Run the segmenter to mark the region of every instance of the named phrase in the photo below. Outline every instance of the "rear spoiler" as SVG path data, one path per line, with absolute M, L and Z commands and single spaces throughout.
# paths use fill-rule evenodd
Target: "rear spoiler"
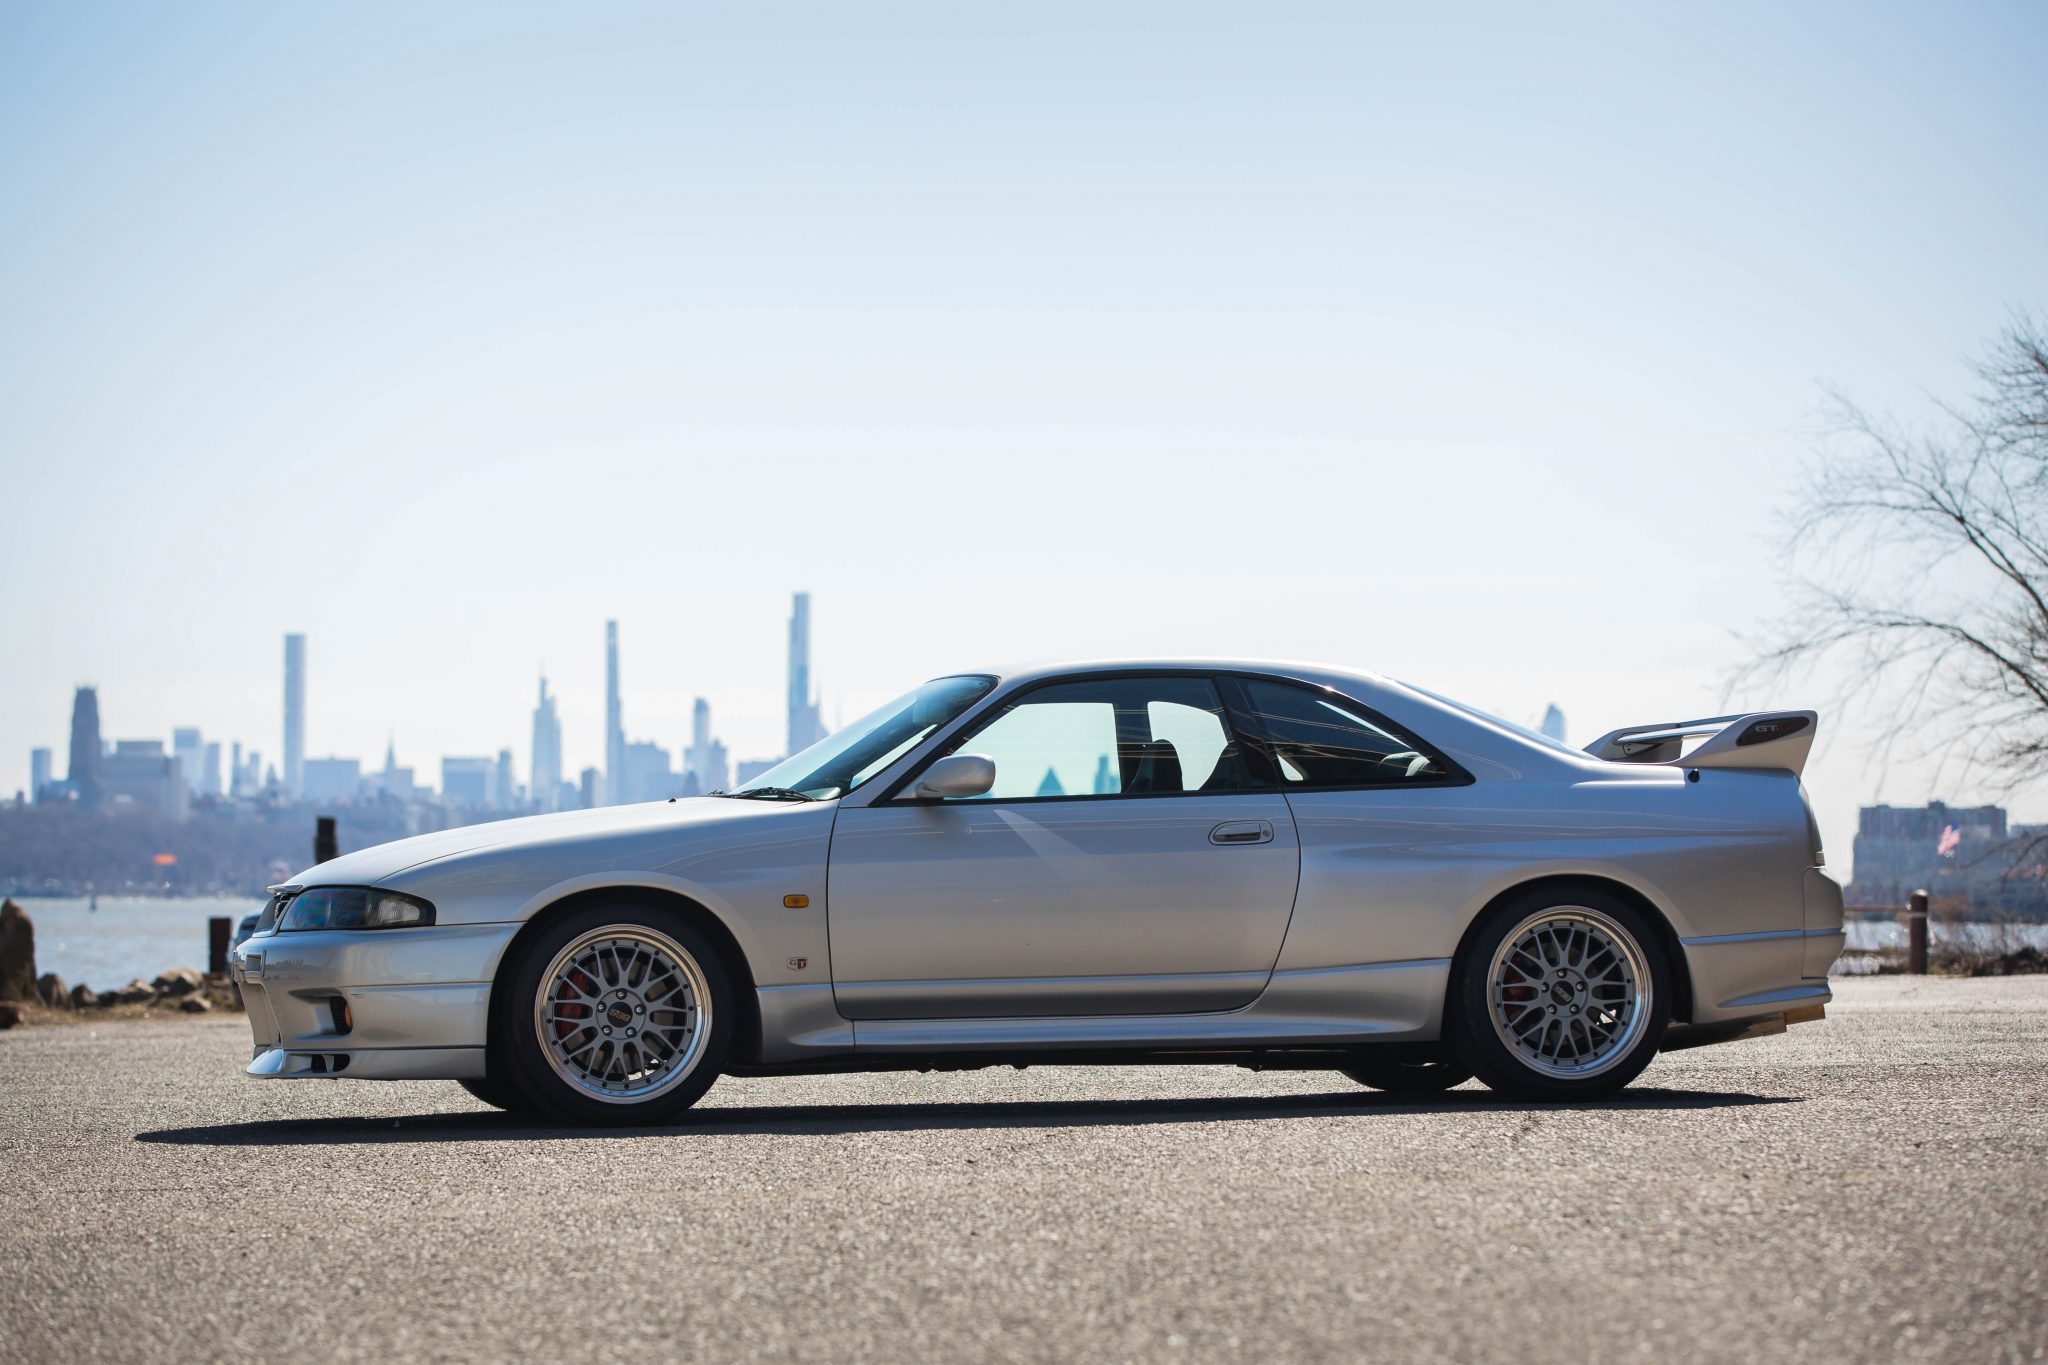
M 1818 714 L 1810 710 L 1754 713 L 1623 727 L 1586 746 L 1586 752 L 1609 761 L 1651 764 L 1679 764 L 1691 768 L 1771 769 L 1802 773 L 1817 728 Z M 1705 740 L 1688 754 L 1684 753 L 1685 742 L 1699 737 Z

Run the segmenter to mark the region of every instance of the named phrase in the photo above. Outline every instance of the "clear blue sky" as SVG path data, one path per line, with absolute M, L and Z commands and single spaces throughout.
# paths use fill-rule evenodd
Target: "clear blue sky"
M 699 693 L 739 756 L 777 750 L 787 592 L 812 589 L 828 721 L 938 670 L 1016 657 L 1152 651 L 1313 656 L 1414 678 L 1528 721 L 1559 701 L 1575 734 L 1711 707 L 1737 640 L 1779 600 L 1767 518 L 1811 441 L 1823 381 L 1909 417 L 1968 387 L 1962 361 L 2018 306 L 2048 306 L 2048 8 L 2039 5 L 1412 7 L 1350 5 L 138 6 L 0 8 L 0 639 L 0 790 L 24 786 L 31 745 L 63 748 L 71 685 L 96 681 L 111 736 L 162 736 L 181 723 L 278 751 L 281 634 L 311 636 L 310 751 L 417 762 L 514 746 L 523 777 L 534 675 L 544 663 L 562 694 L 569 766 L 601 761 L 602 620 L 621 620 L 628 732 L 678 746 Z M 1862 734 L 1841 728 L 1810 777 L 1843 862 L 1858 801 L 1960 794 L 1867 766 Z

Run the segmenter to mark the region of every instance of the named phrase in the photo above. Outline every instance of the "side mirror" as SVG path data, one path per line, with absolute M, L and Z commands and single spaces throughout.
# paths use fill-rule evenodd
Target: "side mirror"
M 993 758 L 977 754 L 956 754 L 939 759 L 926 768 L 910 794 L 916 799 L 938 799 L 982 796 L 991 790 L 997 774 Z

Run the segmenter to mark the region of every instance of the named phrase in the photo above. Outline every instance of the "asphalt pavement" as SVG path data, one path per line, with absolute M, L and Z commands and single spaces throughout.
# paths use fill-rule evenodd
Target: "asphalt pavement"
M 1842 981 L 1828 1019 L 1781 1036 L 1661 1057 L 1618 1102 L 1559 1109 L 1499 1101 L 1475 1084 L 1423 1101 L 1368 1093 L 1335 1073 L 1256 1073 L 1215 1067 L 1069 1068 L 720 1082 L 682 1126 L 598 1134 L 532 1128 L 483 1108 L 452 1084 L 244 1080 L 248 1030 L 240 1017 L 33 1027 L 0 1035 L 0 1360 L 529 1359 L 583 1365 L 639 1360 L 1763 1360 L 2048 1359 L 2048 978 Z

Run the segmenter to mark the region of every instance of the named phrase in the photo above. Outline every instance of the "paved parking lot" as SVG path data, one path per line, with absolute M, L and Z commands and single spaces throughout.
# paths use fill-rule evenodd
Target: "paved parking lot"
M 1661 1058 L 1620 1103 L 1565 1109 L 1501 1103 L 1474 1085 L 1421 1103 L 1362 1092 L 1338 1075 L 1175 1067 L 722 1081 L 686 1126 L 597 1135 L 532 1129 L 480 1108 L 453 1085 L 243 1081 L 247 1030 L 239 1019 L 41 1027 L 0 1035 L 0 1359 L 528 1358 L 596 1365 L 627 1359 L 1417 1359 L 1806 1358 L 2029 1360 L 2048 1356 L 2048 979 L 1925 981 L 1846 981 L 1828 1020 L 1780 1037 Z

